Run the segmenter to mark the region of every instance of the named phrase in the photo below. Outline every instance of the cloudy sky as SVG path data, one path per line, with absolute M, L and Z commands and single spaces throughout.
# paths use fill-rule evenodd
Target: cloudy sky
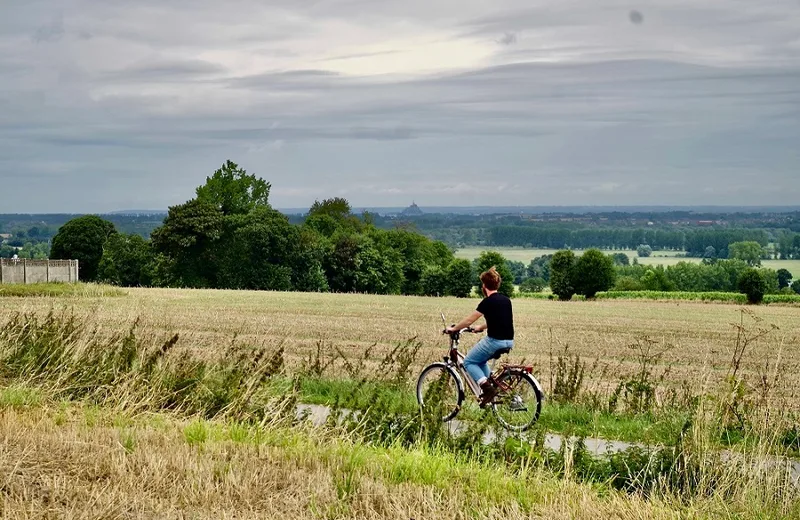
M 315 199 L 343 195 L 356 206 L 454 205 L 709 204 L 799 204 L 800 188 L 800 4 L 797 0 L 558 0 L 275 0 L 5 0 L 0 5 L 0 212 L 100 212 L 131 208 L 161 209 L 193 197 L 193 189 L 228 158 L 273 183 L 271 201 L 275 207 L 308 207 Z

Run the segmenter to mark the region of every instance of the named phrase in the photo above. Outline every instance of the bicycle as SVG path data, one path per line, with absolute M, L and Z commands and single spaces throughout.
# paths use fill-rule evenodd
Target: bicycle
M 464 380 L 479 404 L 481 391 L 479 386 L 466 371 L 463 364 L 465 356 L 458 350 L 461 333 L 474 332 L 471 327 L 450 333 L 450 347 L 448 355 L 443 357 L 443 361 L 433 363 L 423 369 L 417 382 L 416 392 L 418 402 L 422 410 L 434 414 L 441 413 L 443 422 L 451 421 L 460 411 L 465 398 Z M 497 388 L 497 394 L 490 404 L 493 412 L 499 423 L 508 430 L 520 432 L 526 430 L 535 424 L 540 415 L 544 393 L 540 384 L 532 374 L 532 366 L 503 364 L 489 376 Z M 493 356 L 492 369 L 496 360 L 501 356 L 509 353 L 511 349 L 501 349 Z M 446 320 L 442 313 L 442 319 L 446 326 Z

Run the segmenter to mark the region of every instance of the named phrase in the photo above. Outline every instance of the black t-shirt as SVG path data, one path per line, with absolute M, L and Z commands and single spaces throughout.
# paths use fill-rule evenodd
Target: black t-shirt
M 481 301 L 476 310 L 484 315 L 487 325 L 487 333 L 489 337 L 499 340 L 514 340 L 514 333 L 512 307 L 511 300 L 506 296 L 499 293 L 495 293 Z

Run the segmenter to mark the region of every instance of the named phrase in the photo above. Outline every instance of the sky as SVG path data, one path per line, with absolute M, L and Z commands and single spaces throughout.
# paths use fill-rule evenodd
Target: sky
M 333 0 L 7 0 L 0 3 L 0 213 L 103 212 L 126 209 L 164 209 L 192 198 L 197 187 L 228 159 L 272 183 L 270 202 L 277 208 L 301 208 L 327 197 L 346 197 L 354 207 L 516 205 L 796 205 L 800 199 L 800 5 L 799 0 L 603 0 Z

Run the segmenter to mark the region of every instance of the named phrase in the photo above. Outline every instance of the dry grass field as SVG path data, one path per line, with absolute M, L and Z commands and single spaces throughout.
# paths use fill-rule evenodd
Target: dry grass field
M 411 337 L 417 337 L 423 344 L 417 367 L 437 359 L 445 353 L 446 339 L 441 333 L 441 311 L 453 322 L 474 309 L 478 300 L 364 295 L 152 289 L 129 289 L 124 297 L 2 298 L 0 322 L 15 311 L 45 312 L 52 308 L 69 308 L 106 332 L 125 332 L 137 318 L 142 332 L 156 332 L 163 337 L 176 332 L 181 335 L 181 344 L 205 355 L 220 353 L 234 340 L 242 344 L 285 346 L 288 365 L 296 365 L 316 349 L 319 342 L 327 353 L 337 348 L 352 357 L 360 357 L 365 349 L 375 344 L 374 357 Z M 664 352 L 656 362 L 656 374 L 669 370 L 667 382 L 705 384 L 708 375 L 717 382 L 723 378 L 729 366 L 737 336 L 734 324 L 742 320 L 740 305 L 685 302 L 623 301 L 576 302 L 517 299 L 514 303 L 517 338 L 513 359 L 532 362 L 546 387 L 550 372 L 550 355 L 568 346 L 571 353 L 577 353 L 593 367 L 588 378 L 611 388 L 623 377 L 637 370 L 637 349 L 631 346 L 654 341 L 650 353 Z M 761 306 L 750 308 L 762 322 L 756 325 L 750 316 L 743 317 L 746 328 L 777 326 L 764 338 L 747 347 L 742 370 L 755 382 L 762 373 L 774 371 L 776 361 L 780 363 L 783 397 L 793 397 L 800 382 L 800 306 Z M 477 337 L 468 337 L 461 343 L 465 349 L 474 343 Z
M 650 492 L 624 492 L 601 481 L 589 481 L 586 459 L 565 451 L 563 468 L 544 464 L 541 457 L 512 442 L 501 453 L 474 455 L 434 442 L 380 442 L 362 432 L 331 427 L 317 429 L 292 423 L 294 396 L 248 392 L 262 382 L 266 358 L 253 362 L 248 349 L 230 349 L 231 344 L 285 348 L 287 364 L 297 366 L 321 346 L 326 353 L 340 350 L 354 359 L 374 344 L 376 357 L 415 336 L 423 345 L 416 368 L 445 353 L 439 311 L 454 320 L 473 309 L 478 300 L 328 294 L 132 289 L 121 293 L 94 287 L 52 296 L 0 297 L 0 327 L 17 312 L 44 314 L 55 308 L 57 320 L 12 320 L 4 330 L 6 370 L 0 389 L 0 519 L 76 518 L 372 518 L 489 519 L 558 518 L 796 518 L 800 507 L 790 476 L 771 459 L 772 440 L 740 445 L 742 458 L 719 455 L 708 410 L 696 414 L 678 460 L 688 463 L 694 484 L 683 487 L 640 487 Z M 733 324 L 742 318 L 741 307 L 726 304 L 638 301 L 570 302 L 515 300 L 518 346 L 514 358 L 532 360 L 545 383 L 550 373 L 550 352 L 568 347 L 589 362 L 591 384 L 612 387 L 637 369 L 635 343 L 663 353 L 653 370 L 668 382 L 686 381 L 695 386 L 723 379 L 737 341 Z M 745 314 L 746 329 L 776 326 L 767 337 L 748 345 L 741 371 L 754 386 L 772 380 L 759 377 L 780 367 L 782 402 L 789 402 L 800 378 L 797 368 L 800 333 L 800 306 L 762 306 L 752 309 L 760 322 Z M 183 347 L 209 359 L 241 352 L 251 373 L 229 385 L 227 377 L 238 372 L 206 369 L 180 355 L 165 357 L 160 369 L 151 371 L 152 351 L 131 359 L 126 334 L 135 322 L 139 341 L 153 344 L 155 353 L 166 353 L 164 340 L 177 332 Z M 192 381 L 200 381 L 181 402 L 173 392 Z M 76 320 L 61 314 L 66 309 L 89 327 L 71 329 Z M 217 396 L 227 396 L 229 407 L 213 408 Z M 96 336 L 116 335 L 115 341 L 92 343 Z M 621 461 L 642 463 L 636 450 Z M 392 418 L 379 409 L 380 422 Z M 120 349 L 115 358 L 105 346 Z M 59 352 L 65 341 L 73 347 Z
M 589 485 L 556 477 L 536 468 L 514 473 L 499 465 L 463 461 L 431 450 L 369 447 L 323 433 L 273 426 L 257 431 L 241 426 L 182 419 L 165 415 L 131 417 L 109 411 L 75 405 L 57 408 L 13 407 L 0 405 L 0 517 L 6 520 L 144 518 L 185 519 L 259 519 L 270 518 L 305 519 L 538 519 L 648 518 L 713 517 L 713 512 L 726 509 L 710 501 L 689 506 L 657 499 L 649 500 L 612 491 L 601 493 Z

